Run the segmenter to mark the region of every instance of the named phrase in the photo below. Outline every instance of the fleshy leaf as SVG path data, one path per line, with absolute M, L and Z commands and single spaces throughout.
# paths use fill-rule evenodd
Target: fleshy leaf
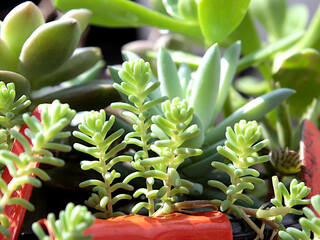
M 288 58 L 282 62 L 280 69 L 276 72 L 274 76 L 274 80 L 280 82 L 281 87 L 289 87 L 297 91 L 295 95 L 288 99 L 287 103 L 290 105 L 290 113 L 295 116 L 300 117 L 303 112 L 307 106 L 311 104 L 312 100 L 319 97 L 320 79 L 320 70 L 318 66 L 320 65 L 320 56 L 317 50 L 310 49 L 306 49 Z
M 20 58 L 19 70 L 28 77 L 31 82 L 32 89 L 38 89 L 37 84 L 30 80 L 34 78 L 47 74 L 59 67 L 70 57 L 77 46 L 80 39 L 80 27 L 76 20 L 71 18 L 68 19 L 53 21 L 40 26 L 27 40 L 24 44 L 21 51 Z
M 209 43 L 221 42 L 223 40 L 239 25 L 246 13 L 250 0 L 229 0 L 227 4 L 225 0 L 200 0 L 198 3 L 198 12 L 200 27 L 204 36 Z
M 37 28 L 45 23 L 45 21 L 41 11 L 35 4 L 30 1 L 27 1 L 17 6 L 12 10 L 8 14 L 1 25 L 1 38 L 5 41 L 16 57 L 18 57 L 20 53 L 22 47 L 24 43 L 28 38 Z

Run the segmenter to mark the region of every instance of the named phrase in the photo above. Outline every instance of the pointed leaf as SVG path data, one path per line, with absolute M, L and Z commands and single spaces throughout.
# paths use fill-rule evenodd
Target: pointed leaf
M 281 88 L 283 89 L 278 89 L 263 95 L 251 101 L 233 113 L 227 118 L 223 120 L 220 124 L 208 131 L 206 135 L 206 142 L 209 144 L 213 144 L 218 141 L 224 139 L 224 135 L 226 127 L 233 125 L 243 119 L 248 121 L 253 120 L 257 120 L 264 116 L 267 113 L 276 107 L 292 95 L 295 91 L 291 89 L 285 88 Z
M 59 67 L 70 57 L 77 46 L 80 39 L 80 27 L 76 20 L 72 18 L 68 19 L 53 21 L 40 26 L 27 40 L 24 44 L 21 51 L 19 69 L 23 73 L 30 79 L 32 88 L 37 89 L 39 88 L 36 83 L 32 83 L 31 79 L 51 72 Z
M 37 78 L 36 84 L 38 88 L 57 85 L 62 82 L 69 80 L 76 77 L 80 74 L 88 70 L 96 64 L 102 57 L 100 48 L 94 47 L 87 47 L 81 48 L 75 50 L 72 56 L 60 67 L 55 71 L 42 77 Z
M 89 24 L 92 14 L 90 10 L 82 8 L 80 9 L 73 9 L 64 14 L 60 19 L 70 18 L 74 18 L 78 22 L 80 27 L 81 33 L 83 33 L 85 29 L 86 29 Z
M 12 10 L 8 14 L 3 21 L 1 25 L 1 38 L 5 41 L 16 57 L 18 57 L 20 53 L 22 47 L 24 43 L 28 38 L 37 28 L 45 23 L 45 21 L 41 11 L 35 4 L 30 1 L 27 1 L 17 6 Z
M 160 48 L 158 55 L 157 65 L 158 69 L 158 77 L 161 84 L 160 86 L 161 88 L 162 95 L 167 96 L 172 100 L 173 98 L 178 97 L 181 99 L 184 99 L 184 95 L 183 90 L 180 84 L 180 80 L 178 74 L 177 68 L 170 55 L 164 48 Z
M 194 82 L 189 101 L 190 106 L 194 107 L 196 113 L 202 121 L 205 129 L 207 129 L 210 124 L 214 112 L 217 96 L 218 98 L 220 79 L 220 52 L 217 44 L 215 44 L 209 48 L 203 57 L 202 61 L 197 71 L 197 76 Z

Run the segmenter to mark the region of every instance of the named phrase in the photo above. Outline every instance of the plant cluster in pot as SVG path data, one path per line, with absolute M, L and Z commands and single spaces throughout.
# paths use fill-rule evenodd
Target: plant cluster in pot
M 310 239 L 311 231 L 317 239 L 318 229 L 316 224 L 319 220 L 309 208 L 300 209 L 294 207 L 311 203 L 315 211 L 319 211 L 320 198 L 316 196 L 310 199 L 305 199 L 311 189 L 294 179 L 288 183 L 282 183 L 277 176 L 272 177 L 271 188 L 274 192 L 271 204 L 260 208 L 260 202 L 250 193 L 256 186 L 264 184 L 263 175 L 258 170 L 269 162 L 270 156 L 264 152 L 270 147 L 261 126 L 254 120 L 260 119 L 292 95 L 295 91 L 285 88 L 276 89 L 246 103 L 216 125 L 218 113 L 228 105 L 229 92 L 233 92 L 232 81 L 237 70 L 246 65 L 252 56 L 239 60 L 241 50 L 240 41 L 227 47 L 222 57 L 217 44 L 210 46 L 198 65 L 195 75 L 187 64 L 183 64 L 177 69 L 172 57 L 166 49 L 161 48 L 157 55 L 157 78 L 152 75 L 150 65 L 132 52 L 123 52 L 126 62 L 120 67 L 108 67 L 114 82 L 113 86 L 123 98 L 122 102 L 112 101 L 111 107 L 123 109 L 122 116 L 128 122 L 120 122 L 125 128 L 114 130 L 116 116 L 106 116 L 105 110 L 88 112 L 84 115 L 78 131 L 72 133 L 80 141 L 73 146 L 76 150 L 87 154 L 90 159 L 81 162 L 81 169 L 96 171 L 102 177 L 84 181 L 79 186 L 83 188 L 92 187 L 93 193 L 86 203 L 91 208 L 94 215 L 85 207 L 69 204 L 56 221 L 54 214 L 48 215 L 48 219 L 34 224 L 33 228 L 39 239 L 76 239 L 92 237 L 96 239 L 131 237 L 163 239 L 169 238 L 190 239 L 235 238 L 225 213 L 232 219 L 241 219 L 253 230 L 254 238 Z M 26 114 L 20 115 L 19 111 L 31 104 L 23 97 L 15 101 L 15 90 L 12 84 L 1 83 L 4 123 L 2 161 L 6 168 L 1 185 L 2 196 L 1 233 L 15 240 L 23 219 L 22 207 L 13 214 L 8 212 L 8 205 L 23 206 L 29 209 L 33 208 L 27 200 L 33 185 L 38 187 L 40 183 L 32 174 L 43 180 L 49 179 L 47 173 L 31 164 L 38 162 L 60 166 L 64 163 L 55 157 L 49 150 L 67 151 L 71 148 L 60 143 L 52 142 L 54 138 L 62 139 L 70 137 L 70 132 L 61 131 L 71 120 L 75 112 L 65 105 L 55 101 L 41 113 L 40 121 Z M 124 216 L 112 206 L 119 202 L 131 201 L 130 191 L 136 200 L 130 215 Z M 290 214 L 306 216 L 299 219 L 302 231 L 282 225 L 282 219 Z M 300 160 L 295 158 L 292 164 L 273 160 L 279 169 L 292 173 L 300 170 Z M 143 9 L 128 1 L 109 2 L 115 9 L 128 6 L 127 10 Z M 11 128 L 21 123 L 21 116 L 29 127 L 21 130 L 30 141 Z M 18 151 L 10 153 L 12 137 L 16 139 L 15 146 L 22 144 Z M 310 116 L 315 117 L 317 108 L 313 106 Z M 237 11 L 245 7 L 249 1 L 243 1 Z M 199 9 L 204 9 L 205 1 L 199 1 Z M 10 74 L 11 79 L 18 79 L 19 75 Z M 286 115 L 279 118 L 281 124 L 286 119 Z M 276 137 L 270 140 L 273 145 L 277 144 Z M 138 216 L 145 210 L 149 216 Z M 48 228 L 49 235 L 42 229 L 44 225 Z M 57 1 L 59 6 L 69 1 Z M 285 45 L 295 41 L 289 39 Z M 91 7 L 89 2 L 84 7 Z

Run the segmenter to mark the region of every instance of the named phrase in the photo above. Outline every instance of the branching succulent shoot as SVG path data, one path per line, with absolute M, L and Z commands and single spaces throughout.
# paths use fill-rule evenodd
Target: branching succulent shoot
M 25 130 L 25 135 L 31 140 L 31 145 L 25 137 L 14 129 L 10 129 L 10 134 L 18 141 L 21 143 L 24 150 L 19 156 L 6 150 L 0 150 L 0 162 L 7 167 L 12 178 L 12 179 L 8 185 L 3 179 L 0 179 L 0 184 L 2 195 L 0 199 L 1 212 L 1 233 L 6 236 L 9 234 L 7 230 L 9 226 L 9 221 L 7 216 L 3 214 L 4 207 L 13 204 L 17 204 L 22 206 L 29 210 L 33 210 L 34 206 L 26 200 L 12 194 L 21 187 L 21 185 L 28 183 L 36 187 L 41 187 L 41 182 L 39 179 L 45 181 L 49 179 L 48 174 L 41 169 L 37 168 L 35 164 L 43 163 L 55 166 L 64 166 L 64 161 L 53 156 L 53 154 L 48 150 L 70 151 L 71 147 L 63 144 L 54 142 L 55 139 L 62 139 L 71 136 L 70 132 L 63 131 L 63 128 L 67 126 L 75 115 L 75 111 L 70 109 L 67 104 L 62 104 L 57 100 L 50 105 L 50 109 L 47 105 L 41 114 L 41 123 L 37 118 L 26 113 L 23 116 L 23 120 L 30 127 Z M 33 174 L 40 179 L 32 177 L 31 174 Z
M 224 192 L 227 196 L 226 200 L 219 203 L 221 211 L 225 211 L 232 207 L 232 210 L 235 210 L 239 213 L 233 204 L 237 199 L 242 200 L 251 205 L 253 204 L 253 200 L 242 192 L 247 189 L 254 190 L 254 184 L 263 184 L 264 180 L 258 178 L 260 174 L 258 171 L 249 167 L 253 165 L 269 161 L 270 157 L 269 155 L 259 156 L 256 153 L 268 144 L 268 140 L 266 139 L 256 143 L 261 138 L 262 128 L 254 121 L 247 122 L 242 120 L 234 126 L 234 131 L 231 127 L 227 127 L 226 134 L 227 139 L 224 147 L 218 146 L 217 151 L 231 161 L 231 163 L 227 164 L 221 162 L 213 161 L 212 166 L 226 172 L 230 177 L 231 186 L 227 186 L 219 181 L 211 180 L 207 183 L 213 187 L 218 188 Z
M 114 103 L 110 106 L 114 108 L 121 108 L 126 110 L 121 114 L 132 120 L 134 124 L 133 127 L 134 131 L 126 135 L 125 139 L 126 143 L 136 145 L 142 149 L 135 153 L 134 160 L 131 165 L 138 171 L 128 176 L 124 181 L 126 183 L 137 177 L 142 177 L 144 173 L 150 170 L 150 166 L 144 166 L 140 163 L 145 159 L 148 159 L 151 142 L 150 139 L 154 137 L 149 127 L 152 125 L 151 115 L 150 111 L 154 110 L 154 106 L 164 101 L 167 97 L 162 97 L 151 100 L 149 100 L 149 96 L 159 87 L 160 82 L 150 82 L 151 72 L 150 65 L 141 59 L 123 62 L 122 68 L 119 72 L 119 76 L 122 80 L 121 84 L 114 83 L 114 87 L 120 92 L 127 96 L 130 103 Z M 132 212 L 137 212 L 143 207 L 148 209 L 151 216 L 155 211 L 154 200 L 155 196 L 150 196 L 148 199 L 148 203 L 144 202 L 138 203 Z M 140 189 L 135 192 L 134 197 L 138 197 L 143 193 L 148 196 L 153 191 L 154 177 L 147 177 L 146 180 L 147 189 Z
M 302 240 L 319 239 L 320 237 L 320 218 L 318 217 L 320 214 L 320 195 L 316 195 L 311 198 L 311 203 L 313 208 L 316 212 L 318 215 L 314 214 L 316 213 L 308 207 L 303 207 L 303 212 L 305 216 L 299 219 L 299 223 L 301 224 L 302 230 L 297 229 L 292 227 L 289 227 L 285 230 L 281 230 L 279 233 L 280 238 L 284 240 Z M 310 237 L 313 235 L 313 238 Z
M 16 96 L 15 85 L 12 83 L 5 84 L 2 80 L 0 83 L 0 111 L 1 115 L 0 117 L 1 135 L 1 143 L 0 148 L 10 150 L 12 145 L 13 141 L 9 132 L 11 129 L 24 123 L 22 117 L 22 113 L 26 111 L 27 107 L 32 103 L 27 99 L 25 95 L 21 96 Z
M 69 203 L 66 207 L 66 209 L 60 212 L 58 221 L 54 214 L 50 213 L 47 218 L 52 228 L 52 234 L 54 234 L 56 240 L 65 240 L 86 239 L 91 239 L 93 236 L 85 236 L 84 231 L 94 223 L 95 217 L 91 213 L 85 206 L 77 205 L 76 207 L 73 203 Z M 39 240 L 48 240 L 52 238 L 46 234 L 38 222 L 35 222 L 32 226 L 32 228 Z
M 142 160 L 140 165 L 147 166 L 152 166 L 154 170 L 147 171 L 142 175 L 162 180 L 164 186 L 155 192 L 157 198 L 161 198 L 163 201 L 163 209 L 165 214 L 172 213 L 171 204 L 176 201 L 176 194 L 182 193 L 187 194 L 189 193 L 189 189 L 193 189 L 193 183 L 187 180 L 181 179 L 177 170 L 180 164 L 188 157 L 201 155 L 202 151 L 199 149 L 190 148 L 182 146 L 184 142 L 200 134 L 201 129 L 195 124 L 190 126 L 193 116 L 193 108 L 189 107 L 187 100 L 181 100 L 175 97 L 172 101 L 168 100 L 162 104 L 162 109 L 164 116 L 153 116 L 151 120 L 155 123 L 150 127 L 153 133 L 158 139 L 150 148 L 160 156 Z
M 112 193 L 119 188 L 129 190 L 134 190 L 131 185 L 124 183 L 113 183 L 115 179 L 120 177 L 120 173 L 111 168 L 117 163 L 122 162 L 130 162 L 133 157 L 123 155 L 115 156 L 126 147 L 126 143 L 122 142 L 115 145 L 115 143 L 120 138 L 124 131 L 122 128 L 108 136 L 108 134 L 115 120 L 114 116 L 110 116 L 110 120 L 106 121 L 106 114 L 103 109 L 99 112 L 91 111 L 84 116 L 83 123 L 79 125 L 79 129 L 81 132 L 77 131 L 73 132 L 74 136 L 88 143 L 93 146 L 88 147 L 78 143 L 74 144 L 74 148 L 90 155 L 97 159 L 92 161 L 87 160 L 81 161 L 81 169 L 86 170 L 93 169 L 102 175 L 103 181 L 93 179 L 85 181 L 80 184 L 80 187 L 94 186 L 93 191 L 98 193 L 92 193 L 92 195 L 86 203 L 90 207 L 94 208 L 99 211 L 94 215 L 100 218 L 106 218 L 116 216 L 123 213 L 113 211 L 113 204 L 122 199 L 131 199 L 131 196 L 126 194 L 120 194 L 116 196 L 112 196 Z
M 136 213 L 143 207 L 149 209 L 149 215 L 153 214 L 155 210 L 155 199 L 162 199 L 165 212 L 167 214 L 171 212 L 171 203 L 177 200 L 175 194 L 182 193 L 188 193 L 193 184 L 189 181 L 180 179 L 177 169 L 179 165 L 183 162 L 186 157 L 201 155 L 201 150 L 183 147 L 182 144 L 187 140 L 198 135 L 201 130 L 194 124 L 190 126 L 193 116 L 193 109 L 188 106 L 187 100 L 182 100 L 175 98 L 171 101 L 168 100 L 162 104 L 163 116 L 156 114 L 161 112 L 156 104 L 163 102 L 168 97 L 156 97 L 151 100 L 148 98 L 156 91 L 160 84 L 158 81 L 150 81 L 151 75 L 149 64 L 140 59 L 136 59 L 124 63 L 122 70 L 119 71 L 119 76 L 124 81 L 120 84 L 114 83 L 115 88 L 127 96 L 130 103 L 118 103 L 112 104 L 112 107 L 121 108 L 128 110 L 123 112 L 123 115 L 130 118 L 134 123 L 133 127 L 135 131 L 126 135 L 125 140 L 128 143 L 134 144 L 142 149 L 136 152 L 132 166 L 139 171 L 131 174 L 124 179 L 125 184 L 137 177 L 142 177 L 146 178 L 146 188 L 140 188 L 134 193 L 134 197 L 139 197 L 142 193 L 148 198 L 148 202 L 140 202 L 133 208 L 132 212 Z M 158 190 L 153 189 L 155 179 L 163 180 L 163 187 Z M 157 154 L 157 157 L 153 157 L 149 152 L 151 150 Z
M 269 209 L 265 210 L 259 209 L 257 212 L 257 217 L 262 218 L 266 218 L 275 219 L 276 222 L 280 222 L 284 216 L 288 213 L 293 213 L 298 215 L 302 215 L 304 213 L 301 211 L 293 208 L 294 206 L 299 205 L 305 205 L 310 204 L 310 199 L 303 199 L 310 193 L 311 189 L 306 186 L 304 182 L 297 183 L 299 182 L 295 179 L 293 179 L 290 184 L 290 193 L 287 189 L 283 183 L 279 181 L 278 176 L 273 176 L 272 179 L 273 188 L 275 197 L 269 201 L 275 206 Z

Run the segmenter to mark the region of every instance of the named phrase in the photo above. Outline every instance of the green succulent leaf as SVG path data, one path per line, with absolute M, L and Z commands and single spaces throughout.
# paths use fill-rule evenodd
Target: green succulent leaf
M 158 54 L 157 66 L 158 68 L 158 76 L 159 80 L 161 83 L 161 89 L 162 95 L 168 96 L 170 100 L 174 98 L 174 97 L 178 97 L 181 99 L 185 98 L 184 97 L 184 93 L 182 87 L 181 87 L 177 69 L 175 64 L 172 59 L 170 54 L 164 48 L 160 48 Z
M 82 33 L 83 33 L 89 24 L 92 16 L 92 12 L 90 10 L 83 8 L 79 9 L 73 9 L 65 13 L 60 19 L 71 18 L 72 18 L 76 19 L 80 26 L 81 32 Z
M 19 58 L 20 60 L 18 68 L 24 74 L 25 74 L 30 81 L 32 89 L 39 89 L 37 82 L 32 80 L 40 76 L 51 72 L 61 66 L 72 54 L 79 42 L 80 38 L 80 29 L 79 25 L 75 19 L 69 18 L 70 19 L 57 20 L 42 25 L 34 31 L 24 44 Z
M 105 1 L 103 0 L 98 0 L 93 2 L 89 0 L 83 0 L 80 2 L 77 0 L 55 0 L 54 5 L 62 11 L 66 12 L 69 10 L 77 8 L 85 8 L 89 10 L 93 13 L 91 20 L 91 23 L 95 25 L 107 27 L 136 27 L 149 25 L 164 29 L 168 29 L 172 31 L 189 35 L 197 36 L 201 34 L 198 24 L 190 21 L 179 20 L 160 13 L 142 6 L 139 4 L 131 1 L 123 0 L 116 0 L 118 1 L 110 0 Z
M 40 77 L 36 80 L 38 88 L 57 85 L 62 82 L 72 79 L 94 66 L 102 58 L 100 49 L 95 47 L 85 47 L 76 49 L 70 58 L 61 66 L 56 70 L 51 73 L 45 75 Z
M 197 22 L 198 20 L 198 8 L 197 1 L 195 0 L 179 0 L 178 3 L 178 10 L 180 15 L 184 18 L 188 20 Z
M 245 15 L 250 2 L 250 0 L 235 0 L 229 1 L 227 5 L 224 0 L 199 0 L 198 3 L 198 10 L 199 22 L 202 32 L 206 39 L 210 44 L 223 41 L 230 33 L 234 31 L 236 27 L 240 24 Z M 225 20 L 228 19 L 228 21 Z
M 35 4 L 30 1 L 22 3 L 14 8 L 14 9 L 10 11 L 3 21 L 1 25 L 1 37 L 6 43 L 14 54 L 17 59 L 20 54 L 22 46 L 32 33 L 39 27 L 45 23 L 43 15 L 41 11 Z
M 203 57 L 203 59 L 197 71 L 197 77 L 194 81 L 193 85 L 193 89 L 190 96 L 189 102 L 192 107 L 194 107 L 196 113 L 199 117 L 203 123 L 205 130 L 211 125 L 211 119 L 213 118 L 214 110 L 216 107 L 216 103 L 219 91 L 220 79 L 220 52 L 217 44 L 215 44 L 209 48 Z M 176 91 L 176 89 L 173 90 Z
M 18 70 L 17 69 L 18 60 L 14 55 L 14 53 L 10 50 L 8 46 L 4 41 L 5 40 L 0 39 L 0 53 L 1 51 L 0 60 L 0 68 L 1 70 L 14 71 L 14 72 Z
M 312 100 L 319 97 L 319 93 L 317 90 L 320 86 L 320 81 L 319 77 L 320 71 L 317 67 L 320 63 L 320 56 L 318 52 L 312 49 L 305 49 L 284 60 L 278 70 L 274 75 L 274 80 L 279 82 L 282 87 L 289 87 L 296 90 L 296 94 L 287 100 L 290 107 L 290 113 L 297 117 L 301 117 L 305 108 L 305 106 L 311 104 Z
M 263 95 L 251 101 L 242 107 L 225 119 L 219 124 L 215 127 L 207 131 L 206 138 L 206 142 L 209 144 L 213 144 L 218 141 L 224 138 L 223 134 L 224 134 L 226 127 L 234 124 L 242 119 L 249 120 L 257 119 L 257 120 L 264 116 L 267 113 L 276 107 L 292 95 L 296 91 L 286 88 L 278 89 Z

